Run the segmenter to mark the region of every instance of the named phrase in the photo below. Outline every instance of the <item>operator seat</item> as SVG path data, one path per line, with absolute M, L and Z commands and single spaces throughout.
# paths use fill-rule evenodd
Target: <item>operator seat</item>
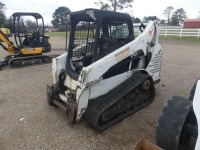
M 35 47 L 40 46 L 41 46 L 40 37 L 39 31 L 34 30 L 32 33 L 33 40 L 31 46 Z

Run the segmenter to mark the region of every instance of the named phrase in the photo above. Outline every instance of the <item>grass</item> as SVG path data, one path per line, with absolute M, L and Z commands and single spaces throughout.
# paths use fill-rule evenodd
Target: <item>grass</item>
M 182 41 L 196 42 L 200 42 L 200 38 L 194 37 L 185 37 L 171 36 L 163 37 L 165 36 L 159 36 L 159 40 L 167 40 Z M 46 34 L 50 36 L 55 36 L 66 37 L 66 32 L 47 32 Z M 69 34 L 68 35 L 69 37 Z
M 66 32 L 46 32 L 45 34 L 49 35 L 49 36 L 60 36 L 60 37 L 66 37 Z M 84 32 L 82 31 L 82 32 L 76 31 L 76 36 L 80 37 L 81 36 L 83 38 L 84 37 L 86 38 L 87 35 L 87 31 Z M 92 34 L 92 32 L 89 32 L 89 38 L 91 38 L 93 34 Z M 68 38 L 70 33 L 68 33 Z M 83 33 L 85 33 L 84 35 Z M 85 36 L 84 36 L 85 35 Z
M 165 37 L 163 36 L 159 36 L 159 40 L 168 40 L 179 41 L 183 41 L 196 42 L 200 42 L 200 38 L 194 37 L 184 37 L 170 36 Z
M 50 36 L 55 36 L 66 37 L 66 32 L 47 32 L 46 34 Z

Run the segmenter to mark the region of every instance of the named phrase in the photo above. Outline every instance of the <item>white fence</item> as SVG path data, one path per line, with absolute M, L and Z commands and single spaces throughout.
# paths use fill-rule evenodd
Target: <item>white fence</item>
M 198 29 L 191 29 L 175 28 L 160 28 L 159 33 L 159 35 L 167 37 L 168 36 L 172 36 L 185 37 L 183 36 L 187 37 L 185 36 L 190 37 L 195 37 L 200 38 L 200 28 Z M 139 28 L 135 28 L 134 31 L 134 33 L 137 37 L 137 35 L 141 35 L 140 34 Z

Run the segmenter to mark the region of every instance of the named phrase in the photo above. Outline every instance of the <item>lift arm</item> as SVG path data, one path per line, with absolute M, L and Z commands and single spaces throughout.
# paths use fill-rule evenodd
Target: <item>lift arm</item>
M 14 44 L 12 44 L 14 43 L 10 41 L 4 33 L 0 30 L 0 44 L 4 50 L 8 51 L 10 53 L 18 53 L 18 48 L 16 48 Z M 2 42 L 6 43 L 8 47 L 7 47 L 3 44 L 2 43 Z

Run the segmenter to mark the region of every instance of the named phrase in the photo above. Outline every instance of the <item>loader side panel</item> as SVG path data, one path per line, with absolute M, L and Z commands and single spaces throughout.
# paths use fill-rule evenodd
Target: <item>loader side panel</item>
M 130 77 L 132 74 L 132 72 L 127 72 L 122 74 L 121 74 L 108 79 L 100 80 L 102 81 L 98 82 L 91 87 L 92 89 L 89 96 L 89 99 L 92 99 L 99 96 L 103 95 L 107 93 L 115 87 L 122 83 L 129 78 L 130 78 Z M 108 83 L 110 84 L 107 84 Z M 107 86 L 104 86 L 105 85 Z
M 56 58 L 53 58 L 52 66 L 52 70 L 53 84 L 54 84 L 58 83 L 59 79 L 59 77 L 61 70 L 65 70 L 67 57 L 67 53 L 63 54 L 60 56 Z
M 161 62 L 162 58 L 162 46 L 159 44 L 158 43 L 154 49 L 154 53 L 153 51 L 152 57 L 146 69 L 146 70 L 152 77 L 154 81 L 154 82 L 158 82 L 160 79 Z

